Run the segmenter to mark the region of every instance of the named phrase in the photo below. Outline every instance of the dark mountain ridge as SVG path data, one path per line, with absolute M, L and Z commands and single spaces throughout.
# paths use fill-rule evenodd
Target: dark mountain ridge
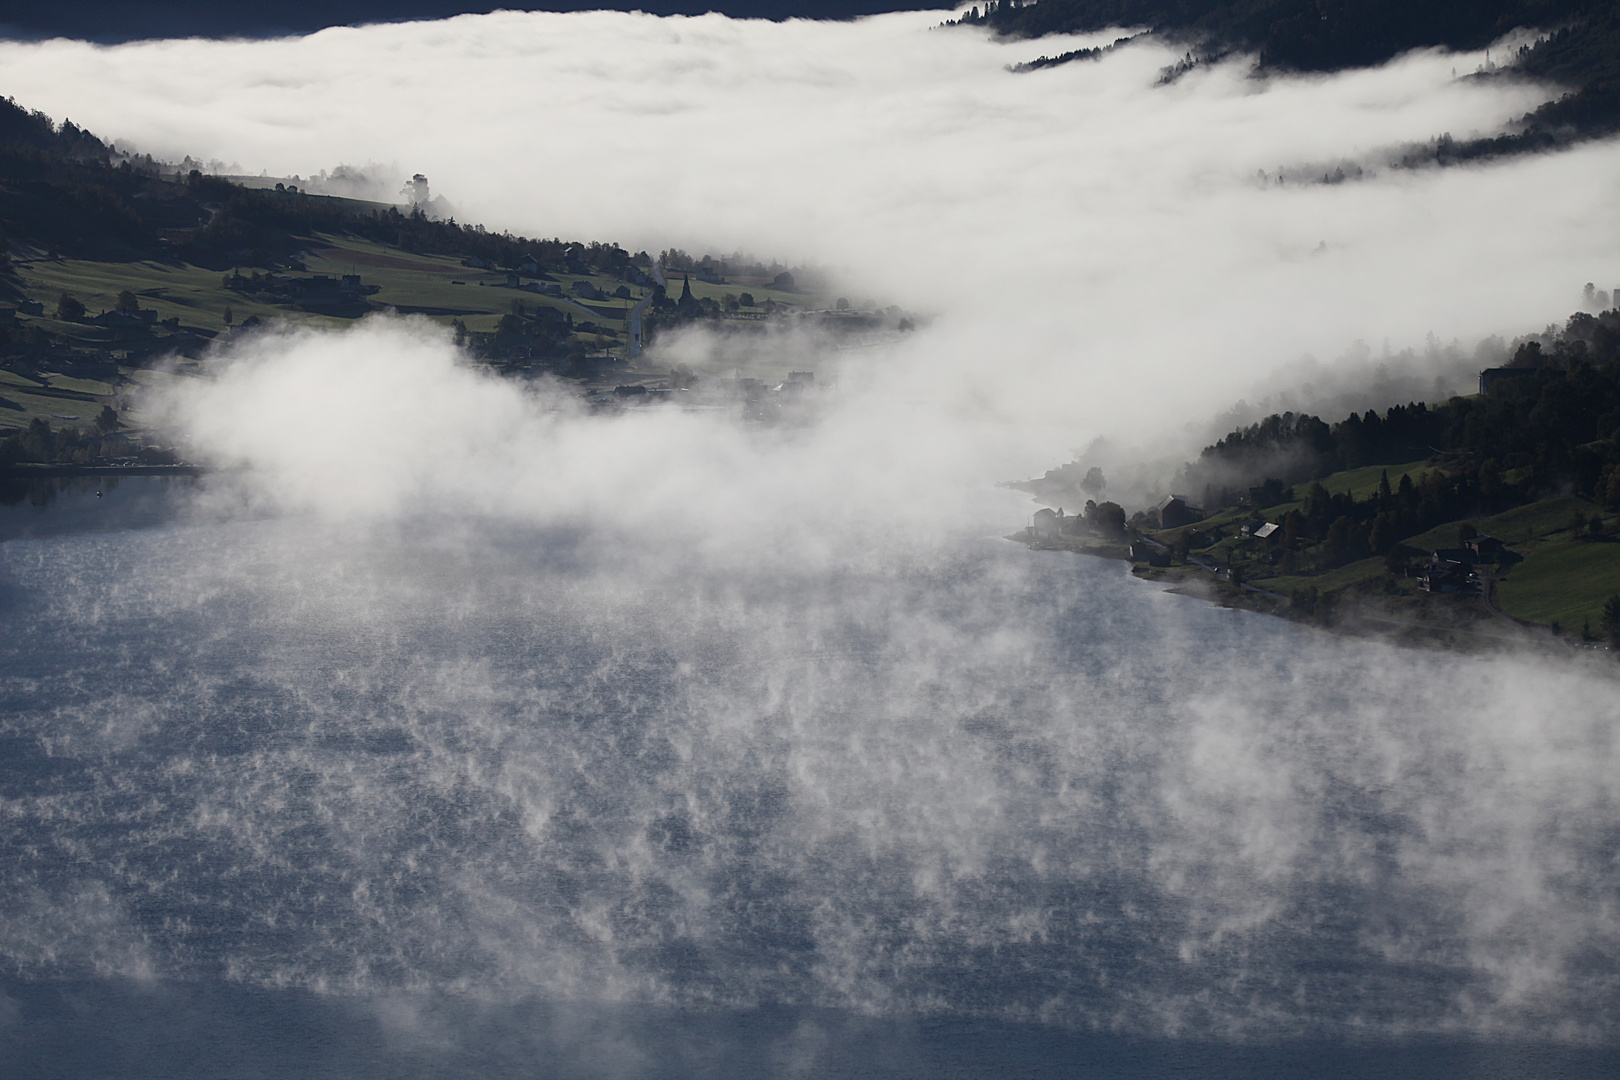
M 96 260 L 176 259 L 207 267 L 278 266 L 318 233 L 344 233 L 398 246 L 406 251 L 480 258 L 494 266 L 514 266 L 527 255 L 554 269 L 576 264 L 602 269 L 623 267 L 630 255 L 615 245 L 529 238 L 431 218 L 421 212 L 299 192 L 250 188 L 193 170 L 183 174 L 149 157 L 121 155 L 97 137 L 66 120 L 59 124 L 6 98 L 0 100 L 0 275 L 7 246 L 14 242 L 30 245 L 44 252 Z

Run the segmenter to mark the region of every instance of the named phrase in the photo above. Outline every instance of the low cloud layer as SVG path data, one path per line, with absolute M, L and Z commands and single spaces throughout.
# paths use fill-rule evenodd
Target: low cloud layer
M 1380 169 L 1357 184 L 1277 186 L 1275 173 L 1316 161 L 1377 160 L 1387 148 L 1436 136 L 1494 132 L 1557 91 L 1521 82 L 1468 80 L 1479 57 L 1417 52 L 1380 69 L 1332 76 L 1254 78 L 1244 57 L 1155 85 L 1175 51 L 1145 40 L 1095 62 L 1014 75 L 1004 69 L 1037 46 L 996 42 L 969 28 L 931 29 L 935 15 L 914 12 L 839 24 L 655 18 L 617 13 L 497 15 L 333 31 L 276 42 L 156 42 L 105 49 L 69 42 L 0 45 L 9 91 L 20 100 L 164 155 L 235 160 L 251 171 L 308 175 L 344 162 L 387 161 L 427 176 L 469 219 L 533 234 L 615 239 L 634 248 L 743 248 L 834 265 L 851 290 L 941 316 L 885 373 L 932 408 L 993 420 L 1005 443 L 983 449 L 1011 474 L 1034 470 L 1094 434 L 1159 433 L 1222 409 L 1302 354 L 1332 360 L 1357 343 L 1419 349 L 1430 331 L 1444 342 L 1531 331 L 1569 314 L 1585 281 L 1615 277 L 1614 145 L 1491 166 L 1414 172 Z M 1038 43 L 1046 51 L 1091 39 Z
M 424 320 L 377 317 L 343 334 L 302 330 L 254 335 L 217 355 L 210 377 L 182 382 L 150 402 L 159 421 L 185 439 L 184 453 L 227 469 L 213 486 L 215 502 L 300 514 L 369 531 L 420 520 L 486 519 L 518 527 L 580 532 L 636 558 L 743 562 L 878 559 L 915 544 L 933 546 L 940 530 L 976 525 L 994 528 L 1023 515 L 1013 496 L 993 489 L 976 454 L 982 420 L 953 420 L 905 405 L 855 387 L 813 391 L 805 404 L 808 423 L 772 429 L 746 428 L 729 414 L 655 406 L 621 415 L 588 413 L 571 388 L 545 382 L 528 386 L 472 370 L 443 329 Z

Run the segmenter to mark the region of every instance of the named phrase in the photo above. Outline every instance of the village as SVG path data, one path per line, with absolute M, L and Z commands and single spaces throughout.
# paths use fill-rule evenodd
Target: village
M 1300 502 L 1285 488 L 1286 501 L 1270 500 L 1257 487 L 1229 507 L 1211 512 L 1174 493 L 1129 516 L 1117 504 L 1088 501 L 1080 514 L 1049 507 L 1036 511 L 1028 527 L 1010 537 L 1036 550 L 1074 552 L 1127 561 L 1137 576 L 1170 584 L 1172 591 L 1348 632 L 1398 636 L 1409 643 L 1476 646 L 1482 643 L 1536 641 L 1603 651 L 1616 650 L 1620 556 L 1613 523 L 1575 496 L 1563 493 L 1482 521 L 1515 539 L 1514 545 L 1464 519 L 1438 525 L 1366 558 L 1324 559 L 1324 546 L 1300 535 Z M 1339 475 L 1321 480 L 1349 497 L 1378 498 L 1377 484 L 1365 492 L 1355 486 L 1367 477 Z

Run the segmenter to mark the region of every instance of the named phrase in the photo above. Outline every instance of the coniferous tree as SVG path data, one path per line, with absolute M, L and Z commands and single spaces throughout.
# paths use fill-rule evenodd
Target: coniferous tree
M 1612 644 L 1620 646 L 1620 593 L 1610 595 L 1603 607 L 1600 624 L 1604 633 Z

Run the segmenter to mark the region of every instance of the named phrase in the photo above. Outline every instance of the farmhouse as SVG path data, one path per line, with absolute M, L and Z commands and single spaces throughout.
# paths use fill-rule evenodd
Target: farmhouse
M 1530 367 L 1497 367 L 1482 370 L 1479 374 L 1479 394 L 1484 395 L 1489 394 L 1491 387 L 1500 382 L 1511 379 L 1532 376 L 1542 369 Z
M 1204 511 L 1188 504 L 1185 497 L 1172 494 L 1159 502 L 1156 507 L 1160 520 L 1161 527 L 1166 529 L 1177 528 L 1201 520 L 1207 516 Z
M 1065 518 L 1062 509 L 1043 508 L 1034 514 L 1030 532 L 1036 542 L 1060 540 L 1064 530 Z
M 1432 566 L 1419 575 L 1418 581 L 1420 590 L 1431 593 L 1452 593 L 1462 591 L 1476 591 L 1479 587 L 1479 578 L 1475 573 L 1463 566 L 1455 564 L 1444 566 Z

